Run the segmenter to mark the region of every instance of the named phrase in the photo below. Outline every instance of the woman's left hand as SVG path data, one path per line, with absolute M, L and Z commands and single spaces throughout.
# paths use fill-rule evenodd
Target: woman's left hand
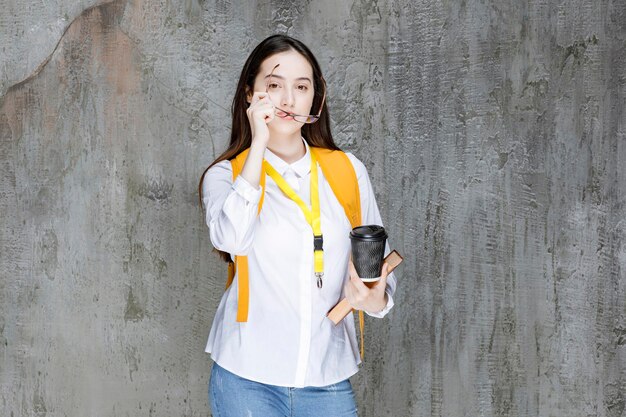
M 381 311 L 387 306 L 387 295 L 385 291 L 388 272 L 388 264 L 384 263 L 382 269 L 380 280 L 374 282 L 370 288 L 362 281 L 357 272 L 351 259 L 349 260 L 349 268 L 350 280 L 345 284 L 344 289 L 346 298 L 352 307 L 357 310 L 363 310 L 372 313 L 376 313 Z

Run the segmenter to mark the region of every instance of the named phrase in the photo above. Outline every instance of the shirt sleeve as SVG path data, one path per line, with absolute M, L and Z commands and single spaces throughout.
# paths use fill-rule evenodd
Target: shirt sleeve
M 253 241 L 255 227 L 262 188 L 255 188 L 240 175 L 232 182 L 232 167 L 230 161 L 220 161 L 206 172 L 202 184 L 203 203 L 205 210 L 205 217 L 210 234 L 210 240 L 216 249 L 236 255 L 246 255 Z
M 381 217 L 369 176 L 365 165 L 351 153 L 346 153 L 354 166 L 359 186 L 361 204 L 362 220 L 362 225 L 377 225 L 384 226 Z M 385 292 L 387 293 L 388 299 L 387 303 L 384 309 L 378 312 L 372 312 L 364 311 L 370 316 L 379 318 L 383 318 L 391 309 L 394 305 L 393 295 L 396 289 L 396 278 L 393 272 L 388 275 Z M 389 241 L 387 239 L 385 250 L 385 257 L 390 253 Z

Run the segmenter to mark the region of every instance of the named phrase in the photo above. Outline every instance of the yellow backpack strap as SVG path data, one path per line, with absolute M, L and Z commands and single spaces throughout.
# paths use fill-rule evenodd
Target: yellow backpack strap
M 235 255 L 236 264 L 236 268 L 238 272 L 238 305 L 236 322 L 247 322 L 248 317 L 249 297 L 249 285 L 248 262 L 247 256 L 243 256 Z
M 315 147 L 310 147 L 311 151 L 314 152 L 326 179 L 338 200 L 342 206 L 353 228 L 362 225 L 359 186 L 355 170 L 347 155 L 341 151 L 327 149 Z
M 236 255 L 234 263 L 230 261 L 228 269 L 228 279 L 226 287 L 227 289 L 234 280 L 235 272 L 238 272 L 238 299 L 237 322 L 247 322 L 249 302 L 249 281 L 248 260 L 247 256 L 241 255 Z M 233 173 L 233 182 L 240 173 L 246 160 L 249 151 L 249 147 L 230 161 Z M 259 202 L 258 213 L 260 213 L 264 198 L 265 184 L 265 173 L 262 167 L 260 179 L 260 185 L 263 191 Z
M 336 197 L 342 206 L 353 228 L 362 225 L 360 198 L 360 193 L 357 176 L 353 166 L 347 155 L 341 151 L 327 149 L 315 147 L 310 147 L 311 151 L 315 153 L 325 177 Z M 360 334 L 360 351 L 361 359 L 364 360 L 364 311 L 358 310 Z

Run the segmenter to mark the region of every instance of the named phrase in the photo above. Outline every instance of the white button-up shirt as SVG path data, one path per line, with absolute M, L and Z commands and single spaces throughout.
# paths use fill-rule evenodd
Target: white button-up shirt
M 210 168 L 203 179 L 203 201 L 212 244 L 218 249 L 234 255 L 247 255 L 249 266 L 249 313 L 247 322 L 236 322 L 238 285 L 237 276 L 223 295 L 215 316 L 206 347 L 213 360 L 226 369 L 244 378 L 272 385 L 295 387 L 331 385 L 355 374 L 361 361 L 356 336 L 354 314 L 350 314 L 336 326 L 325 315 L 344 297 L 343 286 L 349 278 L 348 268 L 351 246 L 349 235 L 352 227 L 319 166 L 319 190 L 324 256 L 323 288 L 318 288 L 314 274 L 313 233 L 298 205 L 284 194 L 270 177 L 266 177 L 265 194 L 261 212 L 256 216 L 262 189 L 251 186 L 241 175 L 233 182 L 230 161 L 223 161 Z M 290 165 L 266 148 L 265 158 L 291 185 L 300 197 L 310 206 L 310 150 L 305 140 L 306 155 Z M 363 224 L 383 225 L 365 165 L 351 153 L 347 154 L 355 169 L 359 185 Z M 387 279 L 388 304 L 378 313 L 365 312 L 370 316 L 382 318 L 392 307 L 396 280 L 392 272 Z

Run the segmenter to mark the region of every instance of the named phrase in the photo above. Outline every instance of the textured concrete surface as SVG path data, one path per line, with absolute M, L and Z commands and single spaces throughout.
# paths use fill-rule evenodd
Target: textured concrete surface
M 394 311 L 385 320 L 367 320 L 366 365 L 352 380 L 362 416 L 626 416 L 626 113 L 626 3 L 622 1 L 411 1 L 329 2 L 285 1 L 234 3 L 227 1 L 7 1 L 0 12 L 0 416 L 208 416 L 206 389 L 210 361 L 202 349 L 224 285 L 225 267 L 213 253 L 197 202 L 196 187 L 201 170 L 225 147 L 229 131 L 229 107 L 238 74 L 249 51 L 264 37 L 280 31 L 301 38 L 316 53 L 329 83 L 329 102 L 337 142 L 361 158 L 369 169 L 393 246 L 405 255 Z

